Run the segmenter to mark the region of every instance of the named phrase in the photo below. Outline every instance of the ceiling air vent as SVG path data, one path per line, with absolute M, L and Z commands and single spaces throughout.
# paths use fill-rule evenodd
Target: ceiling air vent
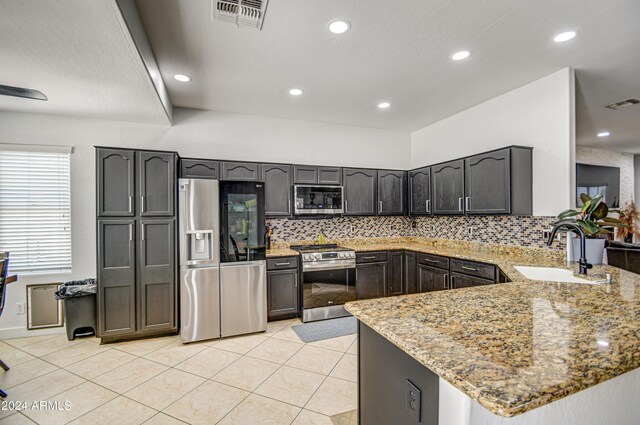
M 610 109 L 617 110 L 627 108 L 636 105 L 640 103 L 640 100 L 634 98 L 630 98 L 630 99 L 625 100 L 614 103 L 606 106 L 606 107 Z
M 235 24 L 239 27 L 244 27 L 262 29 L 263 22 L 268 0 L 213 0 L 214 12 L 214 17 L 220 20 L 230 22 Z

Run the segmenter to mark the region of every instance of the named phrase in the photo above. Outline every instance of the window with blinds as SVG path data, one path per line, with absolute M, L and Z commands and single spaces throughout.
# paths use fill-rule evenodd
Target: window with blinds
M 70 148 L 43 147 L 38 151 L 33 147 L 0 144 L 0 251 L 10 251 L 9 270 L 13 273 L 46 273 L 67 272 L 71 270 L 72 262 L 71 252 L 70 183 Z

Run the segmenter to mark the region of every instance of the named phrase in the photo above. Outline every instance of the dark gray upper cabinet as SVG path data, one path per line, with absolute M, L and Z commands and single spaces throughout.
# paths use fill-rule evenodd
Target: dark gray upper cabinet
M 262 164 L 262 176 L 261 180 L 265 182 L 265 216 L 291 216 L 291 205 L 292 167 L 289 165 L 275 164 Z
M 97 268 L 98 290 L 97 295 L 98 313 L 98 334 L 102 337 L 117 336 L 131 334 L 136 331 L 136 293 L 136 224 L 134 219 L 121 219 L 119 220 L 98 220 L 98 232 L 97 249 L 98 261 Z
M 154 152 L 142 151 L 138 153 L 139 187 L 139 208 L 140 216 L 173 216 L 176 192 L 176 178 L 175 174 L 176 166 L 176 155 L 172 153 L 162 152 Z
M 176 273 L 176 263 L 175 219 L 144 219 L 139 222 L 139 234 L 140 253 L 138 258 L 139 266 L 138 305 L 139 322 L 140 326 L 138 330 L 142 332 L 151 331 L 168 330 L 176 327 L 175 318 Z
M 431 167 L 432 192 L 433 214 L 439 214 L 456 215 L 464 213 L 464 161 L 463 159 L 435 165 Z
M 342 168 L 332 167 L 318 167 L 318 184 L 337 185 L 341 185 L 343 181 L 343 172 Z
M 222 172 L 221 179 L 224 180 L 251 181 L 260 181 L 261 176 L 260 169 L 260 164 L 249 162 L 238 162 L 222 161 Z
M 378 170 L 377 176 L 378 215 L 401 215 L 406 213 L 406 198 L 407 182 L 406 177 L 407 173 L 403 171 L 398 171 Z
M 405 287 L 404 270 L 405 266 L 404 261 L 404 253 L 401 251 L 391 251 L 388 256 L 389 274 L 387 284 L 388 286 L 386 296 L 401 295 L 406 292 Z
M 353 169 L 345 168 L 343 171 L 344 193 L 345 201 L 345 215 L 376 215 L 377 207 L 377 189 L 377 171 L 368 169 Z
M 511 147 L 474 156 L 465 159 L 465 208 L 468 214 L 519 214 L 530 215 L 532 211 L 532 180 L 531 175 L 532 169 L 531 148 Z
M 187 159 L 181 159 L 180 164 L 181 164 L 180 168 L 181 172 L 180 177 L 183 178 L 220 179 L 220 162 L 213 160 Z
M 408 179 L 409 181 L 409 187 L 410 207 L 409 211 L 410 215 L 427 215 L 432 213 L 431 196 L 431 167 L 425 167 L 416 170 L 410 171 Z
M 105 217 L 114 216 L 127 217 L 131 217 L 135 216 L 135 207 L 134 203 L 135 189 L 135 152 L 130 150 L 97 148 L 96 154 L 97 168 L 97 201 L 98 216 Z
M 343 180 L 342 177 L 342 168 L 336 167 L 313 166 L 305 165 L 294 165 L 294 184 L 318 184 L 337 185 L 341 185 Z

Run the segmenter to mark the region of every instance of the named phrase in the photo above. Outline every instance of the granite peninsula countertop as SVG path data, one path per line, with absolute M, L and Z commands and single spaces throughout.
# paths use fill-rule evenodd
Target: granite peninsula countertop
M 607 266 L 595 266 L 590 274 L 611 273 L 612 283 L 594 285 L 531 281 L 515 270 L 514 265 L 549 266 L 576 269 L 566 264 L 563 251 L 419 238 L 396 238 L 331 241 L 358 251 L 408 250 L 495 264 L 511 279 L 510 283 L 352 302 L 345 306 L 356 317 L 419 362 L 494 413 L 503 416 L 515 416 L 595 385 L 640 367 L 640 275 Z

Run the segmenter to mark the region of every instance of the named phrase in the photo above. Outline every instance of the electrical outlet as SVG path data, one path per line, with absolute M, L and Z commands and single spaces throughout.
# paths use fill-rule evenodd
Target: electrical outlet
M 470 226 L 468 228 L 468 234 L 469 236 L 473 236 L 473 228 L 474 227 Z
M 411 381 L 407 380 L 406 391 L 406 398 L 407 402 L 406 407 L 411 415 L 417 422 L 421 422 L 421 390 L 414 385 Z
M 436 231 L 436 227 L 433 223 L 431 226 L 431 231 L 435 233 Z
M 412 220 L 411 225 L 412 229 L 416 229 L 417 227 L 417 222 L 414 220 Z
M 15 314 L 21 315 L 25 314 L 25 303 L 21 302 L 17 302 L 19 303 L 16 303 L 16 309 L 17 313 Z
M 389 231 L 393 232 L 394 231 L 394 227 L 393 225 L 389 225 Z
M 352 225 L 350 225 L 350 233 L 354 233 L 354 226 Z

